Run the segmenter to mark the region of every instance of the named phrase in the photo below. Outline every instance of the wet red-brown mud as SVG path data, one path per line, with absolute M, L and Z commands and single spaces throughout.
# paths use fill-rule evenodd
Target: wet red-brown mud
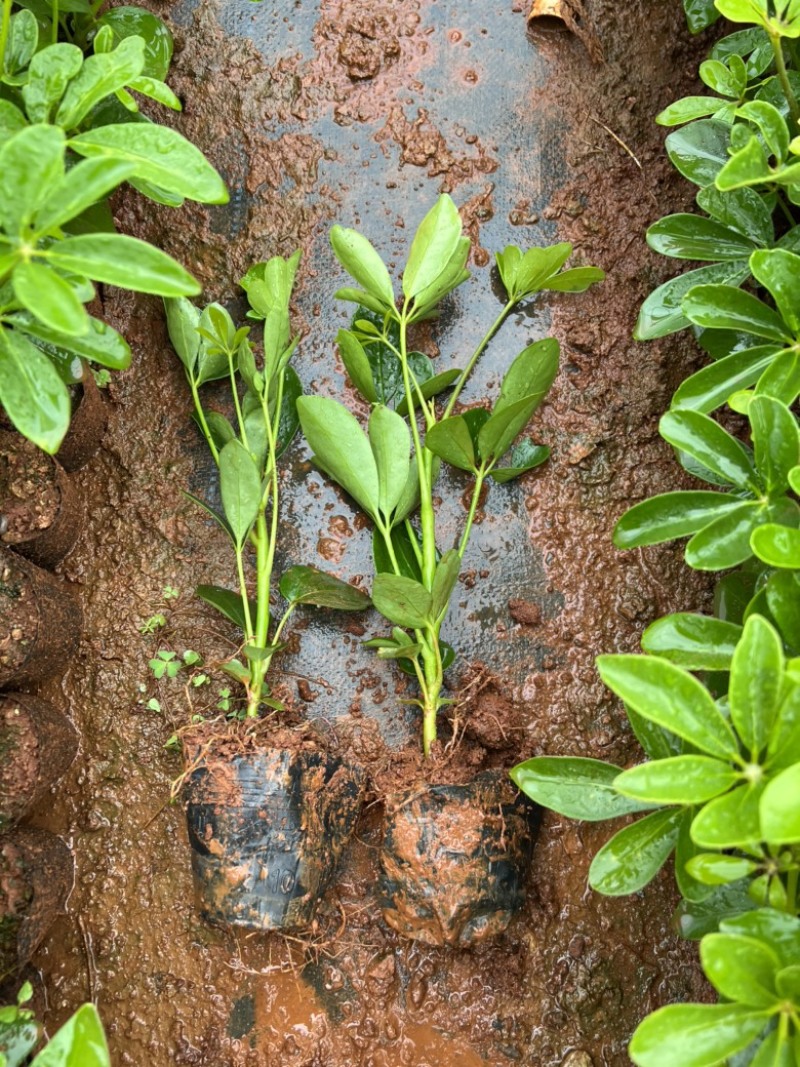
M 657 418 L 694 355 L 683 341 L 640 346 L 630 339 L 638 304 L 665 271 L 642 241 L 648 221 L 689 204 L 688 191 L 669 171 L 652 116 L 687 85 L 694 65 L 677 2 L 585 5 L 605 60 L 593 64 L 581 42 L 563 32 L 528 36 L 522 4 L 403 0 L 382 4 L 350 0 L 252 6 L 241 0 L 153 5 L 174 24 L 179 46 L 172 83 L 187 103 L 178 123 L 223 170 L 232 190 L 229 206 L 168 211 L 129 196 L 116 205 L 122 227 L 161 243 L 200 276 L 209 294 L 241 305 L 234 282 L 255 259 L 305 250 L 295 312 L 304 337 L 295 364 L 307 389 L 337 394 L 345 382 L 331 341 L 348 316 L 331 298 L 340 280 L 325 237 L 333 220 L 362 228 L 398 264 L 413 228 L 441 189 L 453 193 L 475 243 L 474 274 L 432 336 L 442 367 L 462 359 L 497 313 L 499 294 L 487 254 L 511 241 L 524 245 L 573 240 L 577 262 L 601 265 L 610 277 L 589 295 L 547 299 L 518 312 L 489 350 L 464 400 L 473 404 L 495 395 L 502 370 L 524 345 L 552 330 L 562 342 L 562 371 L 531 432 L 554 449 L 549 465 L 513 486 L 493 486 L 481 511 L 445 635 L 461 654 L 449 682 L 468 695 L 457 713 L 462 742 L 445 757 L 471 774 L 540 753 L 578 753 L 628 763 L 639 758 L 621 707 L 604 692 L 592 665 L 596 653 L 636 649 L 643 625 L 660 613 L 705 605 L 708 587 L 686 571 L 674 546 L 619 554 L 609 542 L 614 520 L 630 502 L 677 485 L 676 466 L 657 434 Z M 184 812 L 167 800 L 181 760 L 163 746 L 174 728 L 217 697 L 177 682 L 155 688 L 146 664 L 157 648 L 198 649 L 209 664 L 230 653 L 236 635 L 190 595 L 197 581 L 231 584 L 227 545 L 180 492 L 213 493 L 213 472 L 189 418 L 189 397 L 155 302 L 107 292 L 104 311 L 133 344 L 134 367 L 114 379 L 107 445 L 76 477 L 86 500 L 87 532 L 60 569 L 82 592 L 86 628 L 78 659 L 63 686 L 51 683 L 42 692 L 69 704 L 82 736 L 82 756 L 35 818 L 74 847 L 78 873 L 68 908 L 34 957 L 51 1030 L 87 997 L 100 1006 L 116 1066 L 291 1067 L 623 1067 L 628 1036 L 643 1015 L 664 1002 L 704 995 L 692 948 L 677 941 L 669 925 L 675 899 L 669 871 L 632 900 L 604 900 L 586 889 L 587 865 L 610 830 L 545 815 L 533 856 L 526 905 L 497 941 L 472 949 L 435 948 L 403 940 L 382 921 L 376 888 L 385 784 L 418 746 L 417 723 L 392 669 L 360 646 L 381 623 L 305 616 L 277 668 L 281 694 L 346 738 L 382 771 L 336 880 L 305 939 L 227 932 L 204 923 L 194 903 Z M 368 576 L 370 531 L 314 468 L 300 442 L 291 449 L 281 563 L 314 562 L 353 580 Z M 458 474 L 442 482 L 440 513 L 448 530 L 459 520 L 465 484 Z M 139 632 L 143 621 L 163 611 L 168 625 L 151 637 Z M 180 589 L 178 600 L 163 600 L 166 585 Z

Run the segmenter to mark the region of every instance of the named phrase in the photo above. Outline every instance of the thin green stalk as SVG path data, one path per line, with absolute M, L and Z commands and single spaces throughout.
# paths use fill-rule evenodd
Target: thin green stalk
M 249 449 L 248 441 L 236 381 L 236 373 L 233 360 L 234 352 L 227 352 L 231 390 L 234 403 L 241 440 L 245 447 Z
M 412 369 L 408 367 L 409 375 L 411 383 L 416 394 L 426 422 L 426 426 L 429 428 L 435 420 L 435 412 L 433 406 L 433 401 L 429 404 L 426 400 L 422 392 L 421 386 Z M 396 348 L 385 333 L 381 339 L 391 351 L 395 353 L 402 364 L 403 360 L 401 351 Z
M 12 5 L 12 0 L 3 0 L 2 21 L 0 25 L 0 67 L 5 70 L 5 54 L 8 37 L 11 13 Z
M 797 913 L 798 902 L 797 898 L 798 884 L 800 873 L 797 869 L 789 871 L 787 879 L 787 911 L 793 915 Z
M 59 20 L 59 0 L 52 0 L 52 14 L 51 37 L 51 43 L 54 44 L 58 42 Z
M 216 446 L 211 435 L 202 405 L 200 400 L 198 387 L 194 378 L 190 376 L 189 381 L 190 386 L 198 419 L 200 426 L 216 464 L 219 465 L 219 451 Z
M 419 433 L 407 358 L 407 321 L 403 315 L 400 324 L 400 337 L 401 345 L 400 356 L 410 424 L 415 448 L 415 457 L 419 475 L 420 507 L 423 558 L 422 569 L 423 584 L 431 590 L 436 567 L 435 520 L 431 498 L 430 469 L 426 461 L 426 454 L 431 455 L 424 449 Z
M 487 473 L 483 465 L 477 473 L 469 510 L 464 529 L 460 541 L 458 550 L 460 559 L 464 559 L 463 558 L 469 539 L 479 503 L 480 497 Z
M 451 415 L 460 393 L 470 376 L 477 362 L 489 342 L 500 327 L 515 304 L 515 300 L 509 300 L 478 346 L 468 362 L 455 386 L 442 417 L 446 418 Z
M 800 129 L 800 107 L 794 94 L 788 75 L 780 34 L 772 32 L 767 28 L 775 58 L 777 72 L 796 130 Z

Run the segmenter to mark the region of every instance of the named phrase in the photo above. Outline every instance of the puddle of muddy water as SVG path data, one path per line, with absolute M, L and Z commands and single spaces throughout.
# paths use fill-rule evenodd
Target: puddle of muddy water
M 640 236 L 652 217 L 684 206 L 688 195 L 669 174 L 651 116 L 678 92 L 675 73 L 688 69 L 678 5 L 595 3 L 592 16 L 607 59 L 596 66 L 569 36 L 529 38 L 521 5 L 502 0 L 471 6 L 438 0 L 355 0 L 251 5 L 245 0 L 153 2 L 175 27 L 179 45 L 172 82 L 187 104 L 179 125 L 227 175 L 233 193 L 230 206 L 169 212 L 127 197 L 117 208 L 125 230 L 156 240 L 196 271 L 210 294 L 241 308 L 234 284 L 255 259 L 305 250 L 295 317 L 304 334 L 296 365 L 307 388 L 333 395 L 345 385 L 331 340 L 348 315 L 331 300 L 340 279 L 325 236 L 333 221 L 359 226 L 398 264 L 417 221 L 443 188 L 462 205 L 477 248 L 474 272 L 432 337 L 442 365 L 458 364 L 498 312 L 500 296 L 484 250 L 569 238 L 580 261 L 606 267 L 610 279 L 593 293 L 541 302 L 516 314 L 489 349 L 465 400 L 494 397 L 503 370 L 522 347 L 553 330 L 563 343 L 562 372 L 531 433 L 554 448 L 550 465 L 515 485 L 492 487 L 472 541 L 446 633 L 468 667 L 486 664 L 495 677 L 487 690 L 497 727 L 490 754 L 462 749 L 504 767 L 535 753 L 569 751 L 627 762 L 637 757 L 621 711 L 604 693 L 592 666 L 597 652 L 635 649 L 643 624 L 660 613 L 700 606 L 706 591 L 670 547 L 623 555 L 610 546 L 612 523 L 628 502 L 675 485 L 674 464 L 657 436 L 657 416 L 691 353 L 683 344 L 636 346 L 629 338 L 637 307 L 661 269 Z M 632 902 L 601 899 L 585 890 L 587 864 L 608 831 L 546 818 L 536 848 L 526 908 L 496 944 L 462 952 L 403 943 L 380 919 L 375 890 L 381 806 L 370 807 L 307 942 L 219 931 L 202 922 L 194 906 L 183 812 L 166 801 L 179 765 L 163 744 L 188 713 L 182 688 L 161 687 L 162 715 L 146 709 L 139 686 L 150 686 L 146 663 L 158 647 L 197 648 L 211 661 L 229 653 L 234 634 L 190 595 L 196 582 L 231 583 L 227 547 L 180 493 L 185 486 L 212 491 L 208 462 L 189 420 L 189 399 L 155 302 L 107 291 L 106 312 L 134 345 L 134 366 L 112 384 L 113 417 L 106 448 L 78 477 L 87 501 L 87 534 L 60 569 L 82 594 L 87 624 L 80 655 L 63 688 L 46 685 L 44 695 L 69 704 L 83 739 L 78 762 L 35 821 L 62 834 L 76 851 L 77 879 L 69 907 L 37 955 L 51 1030 L 86 998 L 97 999 L 116 1064 L 156 1067 L 414 1067 L 464 1065 L 559 1067 L 570 1051 L 584 1051 L 592 1067 L 624 1066 L 626 1039 L 642 1015 L 660 1003 L 702 994 L 691 951 L 675 941 L 668 923 L 673 900 L 668 876 Z M 377 725 L 396 753 L 417 742 L 415 715 L 397 703 L 403 684 L 333 617 L 308 615 L 280 664 L 280 687 L 312 717 Z M 315 469 L 299 441 L 290 450 L 281 563 L 312 562 L 350 578 L 369 575 L 369 530 Z M 457 475 L 443 481 L 441 513 L 451 531 L 464 487 Z M 154 638 L 139 633 L 141 621 L 164 609 L 169 626 Z M 634 147 L 640 170 L 594 120 Z M 180 588 L 178 601 L 163 604 L 164 586 Z

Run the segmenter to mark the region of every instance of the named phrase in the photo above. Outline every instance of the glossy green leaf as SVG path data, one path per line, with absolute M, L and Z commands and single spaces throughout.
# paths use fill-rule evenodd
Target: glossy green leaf
M 800 957 L 800 920 L 795 916 L 768 908 L 762 908 L 745 914 L 727 917 L 719 926 L 724 933 L 736 934 L 755 938 L 767 945 L 774 951 L 783 966 L 795 965 Z
M 662 759 L 681 754 L 683 750 L 683 744 L 682 740 L 667 730 L 643 717 L 626 703 L 625 710 L 633 733 L 646 754 L 652 759 Z
M 558 371 L 559 345 L 554 338 L 546 338 L 528 346 L 516 357 L 503 377 L 500 394 L 493 408 L 495 413 L 509 407 L 522 400 L 537 397 L 539 403 L 546 396 Z
M 795 417 L 784 404 L 767 396 L 757 395 L 749 405 L 748 412 L 752 433 L 755 461 L 760 473 L 765 480 L 767 489 L 770 495 L 782 494 L 788 487 L 788 474 L 800 462 L 800 434 Z
M 41 125 L 27 127 L 6 141 L 0 148 L 0 170 L 3 194 L 0 198 L 0 224 L 10 236 L 23 235 L 38 209 L 64 174 L 64 159 L 65 141 L 63 132 L 56 127 Z
M 642 647 L 646 652 L 663 658 L 688 670 L 724 671 L 729 669 L 736 645 L 742 633 L 741 626 L 712 617 L 689 613 L 675 613 L 654 621 L 645 631 L 641 641 Z
M 758 137 L 754 136 L 734 153 L 716 175 L 716 186 L 720 191 L 734 190 L 747 186 L 758 185 L 770 180 L 771 172 L 766 152 Z
M 131 37 L 122 41 L 113 52 L 90 55 L 85 59 L 81 69 L 69 84 L 55 116 L 55 122 L 67 131 L 76 129 L 93 107 L 105 97 L 122 89 L 142 72 L 144 65 L 144 41 L 138 37 Z
M 733 1054 L 749 1045 L 766 1026 L 769 1014 L 741 1005 L 674 1004 L 660 1009 L 645 1018 L 634 1033 L 629 1048 L 629 1056 L 638 1067 L 717 1067 Z
M 781 696 L 781 684 L 784 667 L 782 643 L 777 632 L 759 615 L 751 615 L 745 624 L 742 636 L 733 657 L 730 670 L 729 702 L 732 722 L 754 760 L 765 746 L 773 725 Z
M 686 561 L 693 569 L 714 571 L 730 569 L 745 561 L 751 556 L 750 535 L 757 525 L 765 519 L 768 511 L 756 501 L 742 503 L 713 521 L 693 536 L 687 544 L 685 552 Z
M 698 33 L 710 26 L 719 18 L 719 14 L 712 0 L 683 0 L 683 5 L 689 30 L 694 34 Z
M 499 401 L 494 410 L 479 431 L 478 438 L 478 448 L 483 459 L 496 460 L 502 458 L 528 423 L 541 402 L 542 394 L 538 393 L 501 407 Z
M 746 72 L 740 67 L 735 70 L 719 59 L 710 59 L 701 63 L 699 69 L 699 75 L 704 84 L 720 95 L 736 98 L 742 96 L 747 87 Z
M 597 658 L 597 668 L 604 683 L 619 697 L 641 715 L 689 742 L 704 752 L 722 759 L 729 759 L 738 755 L 738 746 L 734 734 L 706 688 L 688 672 L 664 660 L 646 656 L 620 655 L 603 655 Z
M 690 409 L 708 413 L 727 402 L 728 398 L 737 391 L 752 386 L 779 356 L 781 349 L 773 344 L 757 346 L 734 353 L 707 366 L 684 380 L 674 395 L 671 404 L 673 408 Z
M 201 338 L 197 331 L 200 321 L 200 311 L 187 299 L 183 297 L 165 299 L 164 303 L 169 337 L 174 349 L 188 373 L 193 376 L 201 343 Z
M 131 350 L 124 338 L 108 324 L 93 317 L 88 318 L 88 332 L 78 337 L 66 335 L 45 325 L 25 312 L 17 312 L 10 316 L 16 330 L 22 332 L 32 339 L 38 348 L 53 358 L 67 352 L 114 370 L 123 370 L 129 368 L 131 361 Z
M 507 483 L 543 464 L 550 457 L 550 447 L 542 445 L 538 445 L 529 439 L 523 439 L 511 450 L 509 466 L 494 468 L 489 474 L 497 483 Z
M 669 105 L 657 115 L 655 120 L 659 125 L 668 127 L 680 125 L 716 115 L 730 105 L 729 101 L 715 97 L 696 95 L 682 98 Z
M 423 585 L 409 578 L 389 573 L 377 573 L 373 582 L 372 600 L 374 607 L 388 620 L 401 627 L 422 628 L 432 620 L 432 608 L 431 595 Z
M 0 332 L 0 403 L 13 424 L 22 434 L 47 453 L 54 454 L 58 449 L 69 426 L 71 406 L 67 389 L 49 359 L 18 331 L 5 329 Z
M 445 552 L 437 565 L 431 590 L 432 614 L 433 618 L 439 618 L 449 605 L 450 599 L 459 577 L 461 566 L 461 558 L 457 549 L 452 549 Z
M 378 478 L 379 496 L 379 509 L 385 517 L 390 518 L 401 499 L 408 480 L 411 457 L 411 435 L 405 420 L 384 405 L 375 405 L 369 419 L 369 439 L 375 462 Z
M 468 279 L 470 275 L 466 267 L 470 246 L 470 238 L 462 237 L 458 242 L 450 258 L 442 270 L 429 284 L 418 291 L 414 297 L 413 308 L 409 321 L 415 321 L 425 316 L 448 294 Z
M 237 544 L 242 545 L 246 539 L 256 519 L 262 496 L 261 478 L 257 467 L 250 453 L 237 438 L 227 443 L 219 454 L 220 487 L 224 512 Z
M 652 340 L 668 335 L 686 327 L 689 323 L 682 310 L 682 302 L 688 292 L 698 286 L 717 284 L 738 286 L 750 276 L 749 261 L 743 260 L 732 263 L 713 264 L 683 273 L 657 287 L 645 300 L 640 310 L 634 334 L 636 340 Z
M 729 284 L 721 285 L 696 285 L 684 298 L 681 305 L 684 315 L 695 325 L 715 329 L 726 329 L 742 331 L 774 341 L 791 343 L 793 338 L 780 315 L 756 297 Z
M 462 235 L 462 223 L 457 209 L 451 198 L 446 194 L 440 196 L 420 224 L 413 239 L 403 277 L 403 292 L 407 300 L 412 300 L 430 286 L 444 270 L 459 246 Z
M 694 122 L 683 128 L 668 135 L 665 144 L 670 160 L 679 172 L 695 184 L 703 187 L 713 184 L 715 178 L 727 160 L 730 130 L 728 125 L 711 119 Z
M 472 437 L 467 423 L 463 416 L 452 416 L 432 425 L 425 436 L 425 447 L 446 462 L 459 469 L 472 472 L 476 470 L 477 462 Z
M 377 516 L 380 505 L 378 471 L 368 438 L 353 415 L 339 403 L 326 397 L 304 396 L 297 403 L 302 429 L 317 462 L 339 485 L 347 491 L 368 514 Z
M 173 52 L 173 40 L 171 32 L 162 20 L 143 8 L 132 6 L 120 6 L 107 11 L 98 20 L 98 29 L 107 26 L 112 30 L 115 43 L 131 36 L 139 36 L 145 41 L 145 60 L 143 73 L 151 77 L 163 80 L 168 75 Z
M 344 367 L 352 383 L 365 399 L 372 403 L 378 402 L 378 398 L 375 388 L 370 362 L 363 347 L 356 336 L 350 331 L 341 329 L 337 335 L 337 343 Z
M 596 854 L 590 866 L 588 879 L 591 887 L 604 895 L 613 896 L 625 895 L 638 891 L 650 882 L 664 864 L 675 847 L 682 813 L 679 809 L 664 809 L 648 815 L 617 832 Z
M 800 351 L 789 350 L 780 353 L 774 358 L 759 379 L 756 390 L 756 394 L 767 396 L 782 403 L 788 407 L 792 406 L 800 394 Z
M 753 530 L 751 537 L 752 550 L 760 560 L 773 567 L 796 570 L 800 570 L 800 530 L 773 523 L 767 523 Z
M 70 336 L 78 336 L 87 332 L 89 328 L 89 319 L 84 307 L 70 284 L 53 270 L 36 262 L 22 262 L 17 264 L 11 277 L 15 297 L 23 307 L 49 327 Z
M 0 147 L 9 139 L 26 127 L 27 123 L 23 114 L 14 104 L 4 99 L 0 99 Z
M 52 109 L 61 98 L 69 82 L 79 73 L 83 63 L 83 54 L 76 45 L 60 42 L 46 47 L 33 56 L 28 71 L 28 79 L 21 91 L 27 114 L 31 123 L 46 123 L 50 121 Z
M 800 464 L 791 470 L 788 477 L 789 483 L 793 491 L 798 495 L 800 495 Z
M 800 333 L 800 298 L 797 293 L 800 282 L 800 256 L 782 249 L 758 250 L 752 254 L 750 261 L 751 270 L 755 278 L 770 292 L 785 323 L 794 334 Z
M 737 111 L 738 115 L 757 126 L 769 151 L 775 158 L 777 162 L 781 162 L 786 158 L 789 149 L 790 135 L 786 121 L 778 108 L 763 99 L 748 101 L 741 105 Z
M 162 81 L 145 75 L 141 75 L 128 81 L 128 88 L 137 92 L 173 110 L 178 111 L 182 110 L 182 104 L 179 97 Z
M 439 395 L 456 382 L 462 376 L 462 371 L 456 367 L 440 373 L 420 383 L 420 391 L 425 400 Z M 399 415 L 404 416 L 408 415 L 408 406 L 407 399 L 403 398 L 397 405 L 395 409 Z
M 674 854 L 674 870 L 677 888 L 683 899 L 694 902 L 701 902 L 713 893 L 713 888 L 705 885 L 694 879 L 687 867 L 688 863 L 695 857 L 698 851 L 697 847 L 691 839 L 690 830 L 694 808 L 686 807 L 683 812 Z
M 774 1030 L 761 1042 L 748 1067 L 797 1067 L 797 1052 L 800 1048 L 795 1037 L 795 1051 L 791 1047 L 790 1040 Z
M 692 534 L 706 527 L 715 520 L 738 508 L 740 502 L 720 493 L 705 491 L 677 491 L 656 496 L 633 506 L 619 520 L 614 531 L 613 541 L 617 548 L 630 548 L 659 543 Z
M 422 579 L 421 568 L 421 547 L 416 531 L 409 532 L 409 524 L 404 524 L 393 527 L 390 533 L 394 558 L 397 562 L 401 574 L 419 583 Z M 392 557 L 387 549 L 383 535 L 376 529 L 373 534 L 373 556 L 376 573 L 394 573 L 394 565 Z M 417 543 L 412 545 L 412 535 Z
M 760 868 L 756 862 L 747 858 L 723 853 L 702 853 L 692 858 L 687 865 L 693 877 L 702 883 L 711 886 L 728 884 L 747 877 Z
M 623 772 L 614 782 L 614 788 L 624 795 L 643 801 L 667 805 L 679 804 L 686 805 L 700 804 L 715 797 L 728 790 L 737 780 L 737 775 L 728 764 L 710 757 L 686 755 L 648 762 Z
M 795 844 L 800 842 L 800 763 L 796 763 L 784 770 L 768 782 L 761 798 L 760 807 L 761 824 L 764 838 L 772 844 Z
M 176 261 L 155 247 L 136 238 L 115 234 L 88 234 L 68 238 L 55 244 L 45 254 L 48 262 L 62 270 L 136 291 L 165 296 L 193 295 L 200 292 L 200 286 L 192 276 Z
M 710 894 L 701 901 L 681 901 L 675 913 L 674 923 L 682 938 L 690 940 L 699 940 L 708 933 L 716 931 L 724 920 L 731 916 L 739 916 L 756 906 L 752 899 L 748 894 L 749 883 L 742 881 L 711 888 Z
M 784 643 L 792 649 L 800 652 L 800 575 L 784 570 L 778 570 L 770 576 L 766 586 L 766 594 L 769 610 L 779 629 Z
M 206 203 L 227 204 L 228 192 L 221 177 L 206 159 L 199 149 L 170 127 L 146 123 L 140 124 L 120 123 L 94 128 L 70 139 L 69 147 L 82 156 L 122 159 L 135 165 L 135 176 L 180 197 Z
M 743 489 L 754 491 L 758 488 L 759 481 L 750 451 L 739 441 L 708 416 L 699 412 L 687 410 L 673 410 L 664 415 L 660 421 L 659 430 L 662 437 L 676 448 L 692 456 L 707 469 L 717 474 L 724 481 Z
M 696 199 L 699 207 L 724 226 L 749 238 L 758 245 L 771 245 L 774 240 L 774 227 L 771 213 L 763 198 L 755 190 L 747 188 L 731 191 L 722 192 L 712 186 L 698 192 Z
M 678 214 L 664 217 L 647 230 L 646 238 L 649 246 L 661 254 L 675 258 L 715 262 L 740 260 L 749 256 L 756 246 L 749 239 L 714 220 L 691 214 Z
M 97 1010 L 93 1004 L 84 1004 L 54 1035 L 43 1050 L 33 1060 L 31 1067 L 112 1067 L 103 1028 Z
M 39 35 L 38 25 L 35 16 L 29 11 L 24 9 L 11 16 L 9 20 L 5 51 L 2 60 L 3 73 L 12 76 L 22 71 L 27 67 L 36 51 Z
M 72 167 L 60 182 L 53 187 L 36 215 L 36 232 L 42 233 L 64 225 L 84 212 L 105 197 L 129 177 L 133 170 L 131 162 L 106 159 L 83 161 Z
M 577 293 L 585 292 L 592 285 L 603 281 L 606 276 L 606 272 L 599 268 L 590 266 L 573 268 L 561 272 L 548 280 L 543 289 L 550 292 Z
M 778 998 L 775 988 L 775 974 L 779 965 L 778 957 L 770 948 L 755 938 L 734 934 L 717 933 L 708 935 L 701 943 L 700 952 L 703 970 L 716 989 L 727 999 L 756 1008 L 768 1008 L 776 1003 Z
M 792 1000 L 795 1005 L 800 1005 L 800 963 L 795 965 L 781 969 L 776 976 L 776 987 L 780 996 Z
M 747 848 L 760 841 L 762 837 L 759 815 L 759 802 L 764 784 L 756 785 L 745 784 L 708 803 L 694 819 L 691 832 L 693 840 L 701 847 L 712 849 Z
M 545 757 L 532 758 L 515 766 L 509 773 L 520 790 L 537 803 L 566 817 L 588 821 L 600 821 L 646 810 L 652 806 L 621 796 L 612 785 L 621 768 L 601 761 L 579 757 Z
M 387 269 L 381 258 L 368 239 L 356 231 L 335 225 L 330 231 L 330 239 L 334 254 L 344 268 L 373 298 L 381 309 L 394 308 L 394 293 L 391 279 Z
M 195 595 L 213 607 L 237 626 L 243 631 L 246 629 L 246 621 L 241 594 L 215 585 L 198 585 L 195 589 Z M 257 609 L 256 601 L 250 601 L 251 620 L 255 618 Z
M 298 604 L 309 604 L 324 608 L 348 611 L 364 611 L 370 604 L 370 598 L 364 591 L 334 576 L 307 565 L 298 565 L 292 567 L 282 575 L 279 585 L 280 593 L 288 602 Z

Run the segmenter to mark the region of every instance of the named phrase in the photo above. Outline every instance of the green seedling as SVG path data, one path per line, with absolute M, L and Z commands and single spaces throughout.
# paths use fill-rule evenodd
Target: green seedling
M 175 587 L 171 585 L 168 585 L 163 588 L 162 595 L 163 599 L 166 601 L 177 599 L 180 595 L 180 591 Z
M 0 1007 L 0 1067 L 71 1067 L 78 1064 L 82 1067 L 112 1067 L 101 1021 L 94 1005 L 86 1003 L 64 1024 L 31 1061 L 30 1057 L 41 1040 L 42 1028 L 36 1019 L 33 1011 L 23 1006 L 31 999 L 33 992 L 31 985 L 27 981 L 19 991 L 16 1004 Z
M 303 431 L 319 466 L 347 492 L 374 523 L 374 561 L 373 604 L 392 626 L 391 634 L 368 642 L 381 658 L 393 659 L 416 678 L 420 691 L 423 749 L 427 756 L 437 736 L 437 713 L 451 700 L 443 696 L 444 672 L 455 655 L 440 637 L 487 478 L 503 484 L 535 468 L 547 458 L 549 449 L 524 440 L 512 453 L 509 465 L 499 465 L 546 395 L 558 369 L 559 345 L 553 338 L 529 345 L 509 366 L 491 412 L 481 407 L 461 412 L 455 407 L 482 353 L 514 307 L 542 291 L 581 292 L 605 276 L 596 267 L 563 268 L 573 249 L 566 243 L 523 253 L 512 245 L 497 255 L 497 266 L 507 294 L 506 304 L 463 368 L 436 373 L 429 359 L 411 347 L 409 332 L 416 323 L 434 316 L 443 300 L 469 277 L 466 267 L 470 247 L 457 208 L 449 196 L 442 196 L 423 220 L 412 242 L 402 281 L 403 301 L 396 301 L 391 274 L 369 241 L 358 232 L 337 226 L 330 232 L 334 253 L 358 287 L 339 289 L 338 298 L 360 305 L 351 330 L 341 330 L 337 338 L 342 359 L 353 384 L 372 406 L 367 434 L 344 405 L 324 397 L 303 397 L 297 402 Z M 472 477 L 471 499 L 460 537 L 451 547 L 440 544 L 434 498 L 442 461 Z
M 285 629 L 293 613 L 303 604 L 347 611 L 360 611 L 369 605 L 369 597 L 360 590 L 311 566 L 296 565 L 283 574 L 277 587 L 286 604 L 281 614 L 273 616 L 270 602 L 275 559 L 280 533 L 280 491 L 279 460 L 291 443 L 299 425 L 297 404 L 302 388 L 290 361 L 298 341 L 291 335 L 289 306 L 300 253 L 288 259 L 277 257 L 253 267 L 241 282 L 250 302 L 250 318 L 264 321 L 263 364 L 258 365 L 246 327 L 236 328 L 226 309 L 214 303 L 201 312 L 185 299 L 166 301 L 169 336 L 183 365 L 193 398 L 195 417 L 219 471 L 222 512 L 191 496 L 226 533 L 234 554 L 238 587 L 236 591 L 212 585 L 199 585 L 195 593 L 240 628 L 244 636 L 240 657 L 231 658 L 222 668 L 246 689 L 246 718 L 257 718 L 263 705 L 281 711 L 283 706 L 272 696 L 266 680 L 274 655 L 282 649 Z M 205 405 L 200 391 L 205 383 L 221 379 L 229 381 L 233 420 Z M 254 555 L 254 591 L 249 586 L 247 572 L 252 559 Z
M 167 620 L 163 614 L 159 613 L 148 617 L 138 628 L 140 633 L 144 635 L 149 635 L 166 626 Z

